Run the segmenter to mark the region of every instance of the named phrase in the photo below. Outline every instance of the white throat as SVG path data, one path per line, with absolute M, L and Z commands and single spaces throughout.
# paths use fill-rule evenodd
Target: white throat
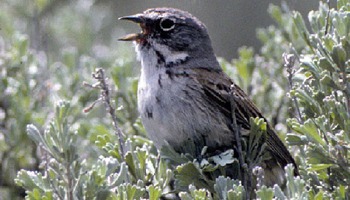
M 147 47 L 143 47 L 139 44 L 136 44 L 135 49 L 137 53 L 137 59 L 141 61 L 142 67 L 157 67 L 159 63 L 160 65 L 159 59 L 163 59 L 163 61 L 165 65 L 166 66 L 170 64 L 177 64 L 187 59 L 190 56 L 185 52 L 181 52 L 171 51 L 170 48 L 165 45 L 160 44 L 155 42 L 151 42 L 151 44 Z
M 185 60 L 189 57 L 187 53 L 181 52 L 171 52 L 167 46 L 163 45 L 156 44 L 152 45 L 152 44 L 143 47 L 139 44 L 136 44 L 137 59 L 141 61 L 141 73 L 138 86 L 138 99 L 139 109 L 142 109 L 141 103 L 143 98 L 144 99 L 150 98 L 155 92 L 153 91 L 160 87 L 159 81 L 161 76 L 166 75 L 168 68 Z

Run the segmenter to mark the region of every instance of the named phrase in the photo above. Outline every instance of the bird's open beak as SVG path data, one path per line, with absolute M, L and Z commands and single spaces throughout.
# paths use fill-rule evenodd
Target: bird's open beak
M 141 33 L 132 33 L 118 39 L 118 40 L 123 41 L 139 41 L 145 38 L 145 37 L 148 33 L 148 30 L 145 24 L 146 24 L 146 22 L 144 16 L 141 14 L 137 14 L 135 15 L 120 17 L 119 20 L 126 20 L 139 24 L 142 30 Z

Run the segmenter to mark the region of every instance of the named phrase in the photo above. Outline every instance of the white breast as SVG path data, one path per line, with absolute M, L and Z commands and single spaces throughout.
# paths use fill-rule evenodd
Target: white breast
M 161 148 L 167 139 L 165 135 L 169 135 L 167 128 L 162 125 L 161 121 L 163 121 L 162 112 L 157 104 L 156 95 L 160 92 L 159 77 L 165 74 L 165 68 L 157 66 L 158 64 L 158 59 L 156 54 L 154 50 L 150 48 L 149 50 L 141 49 L 140 45 L 136 45 L 136 51 L 138 55 L 138 59 L 141 61 L 141 73 L 138 85 L 138 109 L 141 116 L 141 119 L 149 137 L 153 141 L 157 148 Z
M 150 139 L 154 142 L 155 146 L 159 149 L 165 144 L 170 144 L 174 147 L 182 148 L 187 141 L 195 145 L 205 139 L 205 144 L 212 146 L 223 141 L 223 137 L 227 138 L 228 128 L 224 125 L 225 121 L 223 115 L 218 116 L 214 113 L 219 113 L 214 109 L 202 109 L 210 106 L 207 101 L 201 100 L 202 96 L 202 92 L 199 85 L 195 80 L 181 76 L 172 75 L 172 78 L 165 72 L 168 70 L 174 70 L 181 74 L 181 69 L 176 66 L 172 68 L 166 68 L 166 63 L 159 64 L 156 51 L 160 51 L 150 48 L 142 48 L 137 44 L 136 49 L 142 66 L 141 70 L 141 74 L 138 87 L 138 107 L 141 117 L 142 122 Z M 180 53 L 176 53 L 171 56 L 167 49 L 162 52 L 165 61 L 178 62 L 187 57 L 187 55 Z

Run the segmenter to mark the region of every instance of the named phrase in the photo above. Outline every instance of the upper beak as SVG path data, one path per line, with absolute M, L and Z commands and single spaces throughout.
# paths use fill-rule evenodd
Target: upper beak
M 126 20 L 131 21 L 135 23 L 137 23 L 141 26 L 142 30 L 142 32 L 140 33 L 132 33 L 118 39 L 118 40 L 123 41 L 136 41 L 141 39 L 144 38 L 145 34 L 146 34 L 145 27 L 145 20 L 142 14 L 137 14 L 135 15 L 120 17 L 119 20 Z
M 142 14 L 134 14 L 136 15 L 124 16 L 117 19 L 120 20 L 128 20 L 136 23 L 140 23 L 144 22 L 144 19 Z

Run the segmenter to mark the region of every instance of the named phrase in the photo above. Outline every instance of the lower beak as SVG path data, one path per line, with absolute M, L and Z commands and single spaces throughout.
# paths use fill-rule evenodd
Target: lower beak
M 135 41 L 143 38 L 143 34 L 141 33 L 133 33 L 129 34 L 118 39 L 120 41 Z
M 145 20 L 142 14 L 137 14 L 135 15 L 120 17 L 119 20 L 127 20 L 138 24 L 142 27 L 144 26 Z M 132 33 L 118 39 L 120 41 L 136 41 L 141 39 L 144 38 L 145 34 L 144 30 L 143 29 L 141 33 Z

